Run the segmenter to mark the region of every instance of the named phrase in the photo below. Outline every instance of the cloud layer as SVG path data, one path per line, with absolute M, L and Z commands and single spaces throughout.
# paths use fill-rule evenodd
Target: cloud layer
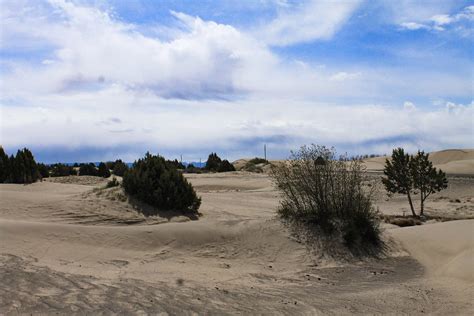
M 270 143 L 277 158 L 285 157 L 289 150 L 305 143 L 314 142 L 337 145 L 352 152 L 388 152 L 395 144 L 413 148 L 438 149 L 448 147 L 472 147 L 472 83 L 465 75 L 467 69 L 430 68 L 410 62 L 402 65 L 330 62 L 319 63 L 317 58 L 301 58 L 272 49 L 336 40 L 337 35 L 361 8 L 362 2 L 309 1 L 302 3 L 278 2 L 274 16 L 251 27 L 242 28 L 170 10 L 172 24 L 146 25 L 121 19 L 112 11 L 61 0 L 52 0 L 46 3 L 24 1 L 2 3 L 1 26 L 1 121 L 0 143 L 9 149 L 24 146 L 36 147 L 40 153 L 56 147 L 71 150 L 89 149 L 98 159 L 111 159 L 120 154 L 132 160 L 148 149 L 174 155 L 185 152 L 194 160 L 208 150 L 225 152 L 230 158 L 257 154 L 262 143 Z M 408 23 L 432 23 L 444 28 L 473 17 L 460 16 L 472 11 L 469 7 L 450 15 L 431 15 L 431 19 L 408 22 L 394 19 L 391 27 L 397 32 Z

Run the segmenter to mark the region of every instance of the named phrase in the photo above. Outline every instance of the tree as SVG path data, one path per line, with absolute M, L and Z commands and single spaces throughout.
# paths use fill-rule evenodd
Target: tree
M 53 177 L 57 177 L 68 176 L 77 174 L 73 167 L 61 163 L 58 163 L 51 165 L 51 169 L 50 176 Z
M 201 203 L 201 199 L 196 194 L 192 186 L 180 172 L 166 161 L 163 157 L 147 153 L 144 158 L 138 160 L 133 165 L 125 174 L 123 178 L 123 185 L 125 192 L 132 196 L 157 208 L 157 210 L 175 210 L 193 214 L 197 213 Z M 156 215 L 154 214 L 144 214 L 147 215 Z
M 422 216 L 424 211 L 424 203 L 427 197 L 431 194 L 442 190 L 447 187 L 447 181 L 445 173 L 440 170 L 438 171 L 429 160 L 429 155 L 420 150 L 415 157 L 405 153 L 403 148 L 398 148 L 393 150 L 391 160 L 386 159 L 384 174 L 386 178 L 381 179 L 388 193 L 395 193 L 408 195 L 407 196 L 413 217 L 417 217 L 413 202 L 412 195 L 420 194 L 420 216 Z
M 216 170 L 219 172 L 227 172 L 234 171 L 236 170 L 234 166 L 227 160 L 223 160 L 219 165 L 218 169 Z
M 101 177 L 106 178 L 110 177 L 111 174 L 109 170 L 104 162 L 100 162 L 99 166 L 98 167 L 97 175 Z
M 80 164 L 79 173 L 80 176 L 88 175 L 91 176 L 97 176 L 98 174 L 96 166 L 92 163 L 87 163 L 89 164 L 82 163 L 84 164 Z
M 115 161 L 113 169 L 113 174 L 119 176 L 123 177 L 123 176 L 128 169 L 128 167 L 121 159 Z
M 420 216 L 424 216 L 424 202 L 431 194 L 447 188 L 448 182 L 444 172 L 433 167 L 433 163 L 429 159 L 429 154 L 425 154 L 424 151 L 418 151 L 417 155 L 411 158 L 410 165 L 410 169 L 414 188 L 420 195 Z
M 217 171 L 222 161 L 220 157 L 216 154 L 218 153 L 211 153 L 208 157 L 206 164 L 204 169 L 211 171 Z
M 42 163 L 39 163 L 38 166 L 38 170 L 41 176 L 41 178 L 48 178 L 50 176 L 49 173 L 49 167 L 46 165 Z
M 2 146 L 0 146 L 0 183 L 2 183 L 6 182 L 9 176 L 10 169 L 9 164 L 9 160 L 8 156 L 5 152 Z

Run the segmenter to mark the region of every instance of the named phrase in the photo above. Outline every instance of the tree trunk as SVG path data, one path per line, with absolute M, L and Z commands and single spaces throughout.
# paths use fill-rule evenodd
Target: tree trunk
M 416 213 L 415 212 L 413 204 L 410 193 L 408 192 L 407 194 L 409 202 L 409 203 L 413 217 L 417 217 Z
M 423 216 L 424 214 L 424 200 L 425 198 L 423 194 L 421 193 L 420 192 L 421 199 L 421 203 L 420 207 L 421 205 L 420 212 L 420 216 Z

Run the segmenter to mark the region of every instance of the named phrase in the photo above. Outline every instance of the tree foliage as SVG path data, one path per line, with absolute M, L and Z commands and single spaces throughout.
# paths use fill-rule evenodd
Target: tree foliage
M 123 177 L 125 173 L 128 169 L 128 166 L 121 160 L 119 159 L 115 161 L 113 167 L 113 174 L 119 176 Z
M 53 177 L 60 177 L 73 175 L 77 175 L 77 173 L 74 167 L 65 164 L 59 163 L 57 163 L 50 166 L 50 176 Z
M 326 236 L 340 236 L 345 244 L 351 248 L 361 249 L 370 246 L 377 246 L 381 245 L 378 215 L 372 204 L 372 191 L 364 187 L 363 183 L 366 177 L 360 161 L 354 160 L 348 163 L 335 159 L 335 149 L 323 146 L 312 145 L 301 147 L 299 151 L 292 153 L 289 162 L 272 167 L 271 175 L 277 187 L 282 194 L 282 200 L 278 212 L 282 218 L 305 228 L 311 233 L 321 233 Z M 321 157 L 325 163 L 321 164 Z
M 157 208 L 157 210 L 171 210 L 182 211 L 186 213 L 197 213 L 201 203 L 201 199 L 196 194 L 192 186 L 177 169 L 167 162 L 163 157 L 147 153 L 144 158 L 140 159 L 134 163 L 132 168 L 126 172 L 123 178 L 123 186 L 126 192 L 130 195 Z M 154 214 L 145 214 L 149 216 Z
M 218 153 L 211 153 L 208 157 L 206 164 L 204 168 L 206 170 L 214 172 L 224 172 L 235 171 L 235 167 L 227 160 L 223 160 L 216 154 Z
M 88 175 L 91 176 L 98 176 L 98 171 L 96 167 L 93 163 L 81 163 L 79 169 L 79 175 L 82 176 Z
M 0 182 L 19 183 L 32 183 L 37 181 L 41 176 L 36 162 L 32 153 L 29 149 L 25 148 L 21 150 L 18 150 L 15 156 L 11 155 L 9 158 L 1 146 L 0 145 Z
M 104 162 L 100 162 L 98 168 L 97 172 L 97 176 L 101 177 L 106 178 L 110 177 L 111 174 L 110 171 L 107 166 Z
M 447 188 L 448 182 L 446 178 L 446 174 L 442 171 L 434 168 L 432 163 L 429 159 L 429 155 L 423 151 L 418 151 L 417 155 L 413 156 L 406 153 L 403 148 L 398 148 L 393 150 L 391 159 L 386 160 L 384 171 L 385 176 L 382 180 L 387 192 L 407 195 L 411 211 L 413 216 L 417 216 L 413 203 L 413 195 L 420 194 L 420 216 L 424 216 L 424 207 L 426 199 L 433 193 L 440 191 Z
M 217 171 L 222 161 L 220 157 L 216 154 L 218 153 L 211 153 L 209 155 L 204 168 L 205 169 L 209 171 Z

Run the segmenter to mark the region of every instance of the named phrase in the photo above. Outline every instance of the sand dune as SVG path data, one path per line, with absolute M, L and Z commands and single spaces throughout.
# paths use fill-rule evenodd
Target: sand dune
M 0 185 L 0 283 L 0 313 L 86 313 L 155 314 L 161 312 L 171 314 L 321 314 L 452 313 L 463 314 L 472 310 L 472 256 L 472 221 L 460 221 L 403 229 L 387 226 L 387 239 L 391 236 L 396 242 L 387 254 L 378 259 L 333 258 L 318 249 L 309 251 L 274 217 L 279 198 L 268 175 L 242 172 L 224 174 L 186 175 L 202 197 L 202 218 L 176 222 L 175 218 L 145 219 L 125 202 L 115 199 L 115 188 L 100 191 L 93 180 L 79 185 L 81 179 L 64 179 L 57 183 L 44 182 L 31 185 Z M 427 212 L 448 213 L 458 211 L 459 217 L 474 212 L 471 179 L 451 180 L 451 188 L 428 204 Z M 382 196 L 377 202 L 381 210 L 389 214 L 398 212 L 407 205 L 404 199 L 385 200 Z M 460 203 L 448 201 L 459 198 Z

